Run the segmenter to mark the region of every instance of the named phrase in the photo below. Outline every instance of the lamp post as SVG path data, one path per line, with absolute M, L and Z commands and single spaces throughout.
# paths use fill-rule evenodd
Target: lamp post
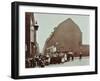
M 35 47 L 34 53 L 36 54 L 37 47 L 36 44 L 37 43 L 36 38 L 36 30 L 37 32 L 39 25 L 38 27 L 37 20 L 34 25 L 34 49 Z

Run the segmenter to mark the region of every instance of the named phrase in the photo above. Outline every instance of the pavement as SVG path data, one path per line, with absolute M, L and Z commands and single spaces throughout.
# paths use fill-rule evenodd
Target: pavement
M 82 57 L 82 59 L 79 59 L 79 57 L 75 57 L 73 61 L 71 60 L 67 62 L 59 64 L 51 64 L 47 66 L 45 66 L 45 68 L 50 67 L 56 67 L 69 66 L 80 66 L 89 65 L 89 57 Z

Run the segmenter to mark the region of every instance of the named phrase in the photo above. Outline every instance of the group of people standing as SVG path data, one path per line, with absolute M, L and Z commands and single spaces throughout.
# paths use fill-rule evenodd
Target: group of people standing
M 52 53 L 43 54 L 35 55 L 34 58 L 30 59 L 31 60 L 26 60 L 26 63 L 27 67 L 30 67 L 28 68 L 33 67 L 44 67 L 51 64 L 58 64 L 70 61 L 73 61 L 74 59 L 74 53 L 72 49 L 69 49 L 69 51 L 57 52 L 50 54 Z M 79 58 L 80 59 L 82 59 L 82 55 L 83 55 L 82 51 L 80 51 Z
M 35 55 L 34 58 L 28 60 L 28 58 L 25 63 L 26 63 L 26 68 L 30 68 L 33 67 L 31 68 L 36 67 L 45 67 L 45 66 L 50 64 L 50 59 L 49 55 Z

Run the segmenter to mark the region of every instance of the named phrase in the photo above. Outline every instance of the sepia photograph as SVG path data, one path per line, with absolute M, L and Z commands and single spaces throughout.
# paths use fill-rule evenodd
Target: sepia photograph
M 89 19 L 89 15 L 75 14 L 69 14 L 45 13 L 25 12 L 25 67 L 28 68 L 38 68 L 59 67 L 79 66 L 81 66 L 89 65 L 89 44 L 90 37 L 89 36 L 90 28 Z
M 12 64 L 11 71 L 11 77 L 15 79 L 35 78 L 48 77 L 67 76 L 80 75 L 97 74 L 97 7 L 92 6 L 76 5 L 66 5 L 56 4 L 40 3 L 36 3 L 28 2 L 30 3 L 24 2 L 13 2 L 12 5 L 12 41 L 11 66 Z

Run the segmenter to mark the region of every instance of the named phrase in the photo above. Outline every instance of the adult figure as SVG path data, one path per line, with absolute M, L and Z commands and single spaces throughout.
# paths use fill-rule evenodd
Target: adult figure
M 72 49 L 70 48 L 69 47 L 68 56 L 68 62 L 70 59 L 70 57 L 73 61 L 74 59 L 74 53 Z
M 82 58 L 83 54 L 82 50 L 80 50 L 79 57 L 80 61 Z
M 60 55 L 61 55 L 61 63 L 64 63 L 65 62 L 64 53 L 62 51 Z
M 64 55 L 64 59 L 66 63 L 67 60 L 67 55 L 65 50 Z
M 49 54 L 46 54 L 45 57 L 45 61 L 46 65 L 49 65 L 50 63 L 50 58 Z
M 38 66 L 39 62 L 39 56 L 37 54 L 34 58 L 35 62 L 36 62 L 36 66 Z

